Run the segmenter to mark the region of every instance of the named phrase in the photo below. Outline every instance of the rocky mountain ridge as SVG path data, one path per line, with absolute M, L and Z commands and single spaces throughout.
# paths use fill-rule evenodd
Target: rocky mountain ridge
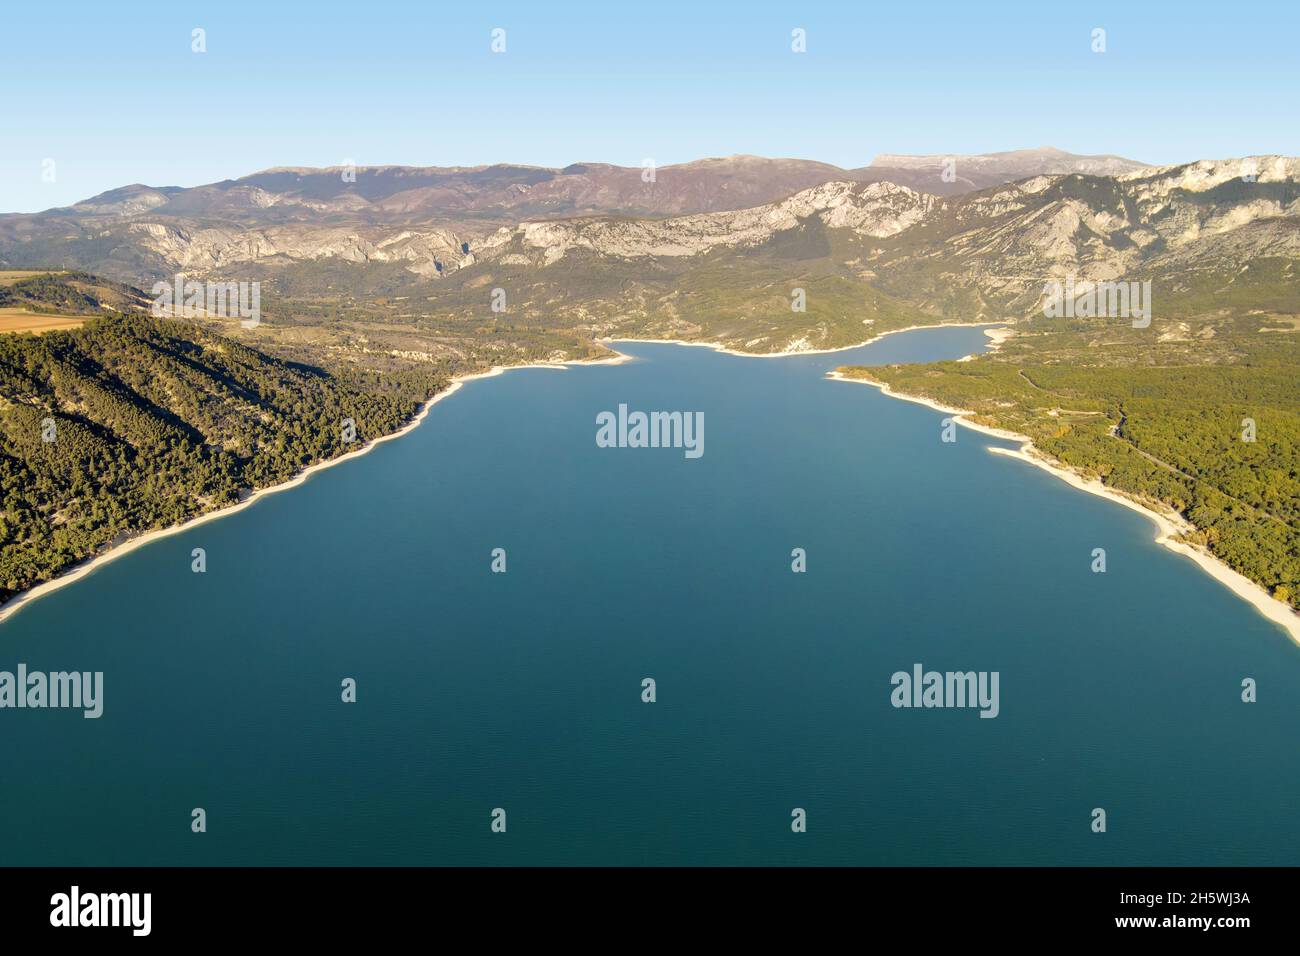
M 1199 269 L 1239 268 L 1244 259 L 1300 257 L 1300 158 L 1259 156 L 1158 167 L 1130 167 L 1116 175 L 1042 174 L 956 196 L 939 196 L 887 181 L 831 180 L 758 205 L 661 217 L 613 215 L 526 218 L 509 224 L 461 219 L 398 225 L 325 216 L 306 222 L 248 223 L 238 218 L 192 219 L 160 211 L 195 201 L 194 197 L 130 187 L 95 198 L 75 223 L 56 217 L 0 217 L 0 257 L 7 265 L 70 265 L 139 284 L 178 272 L 222 278 L 271 277 L 298 264 L 331 262 L 359 266 L 391 265 L 419 280 L 441 280 L 465 269 L 546 268 L 579 255 L 585 268 L 600 269 L 602 263 L 686 262 L 768 248 L 799 233 L 823 255 L 836 245 L 843 267 L 899 298 L 934 308 L 965 289 L 981 301 L 1020 311 L 1032 309 L 1045 279 L 1072 274 L 1102 280 L 1159 272 L 1167 277 Z M 291 201 L 264 188 L 299 172 L 286 169 L 251 176 L 239 195 L 268 207 Z M 397 189 L 376 197 L 376 202 L 408 202 L 411 190 Z M 301 209 L 315 201 L 306 189 L 292 200 Z M 478 168 L 457 175 L 487 174 Z

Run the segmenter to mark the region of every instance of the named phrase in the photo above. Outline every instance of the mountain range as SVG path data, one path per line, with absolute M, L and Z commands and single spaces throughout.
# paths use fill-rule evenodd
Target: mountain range
M 242 263 L 336 258 L 354 262 L 404 261 L 413 273 L 433 276 L 466 263 L 466 257 L 502 225 L 580 217 L 656 218 L 740 211 L 765 206 L 827 183 L 899 185 L 921 196 L 957 196 L 1031 175 L 1078 172 L 1112 175 L 1143 170 L 1144 164 L 1115 157 L 1078 156 L 1048 148 L 977 156 L 937 157 L 882 156 L 869 166 L 849 170 L 813 161 L 739 156 L 647 169 L 588 163 L 557 169 L 506 165 L 466 168 L 363 167 L 323 169 L 273 168 L 238 179 L 190 188 L 129 185 L 70 206 L 34 214 L 0 215 L 0 265 L 48 264 L 52 261 L 129 281 L 166 275 L 178 268 L 206 271 Z
M 191 188 L 132 185 L 106 192 L 69 207 L 40 214 L 64 217 L 131 215 L 150 211 L 175 218 L 204 218 L 233 213 L 259 221 L 276 222 L 331 216 L 397 223 L 451 217 L 519 219 L 584 214 L 662 215 L 735 209 L 765 203 L 826 181 L 890 182 L 938 195 L 954 195 L 1036 174 L 1076 172 L 1108 176 L 1144 167 L 1143 163 L 1112 156 L 1081 156 L 1047 148 L 968 156 L 878 156 L 870 166 L 848 169 L 816 161 L 737 155 L 653 168 L 653 180 L 645 167 L 624 167 L 603 163 L 576 163 L 561 169 L 507 164 L 474 167 L 344 166 L 323 168 L 277 167 L 240 178 Z M 951 163 L 952 174 L 944 176 L 945 163 Z
M 1296 159 L 1261 157 L 1153 167 L 1115 157 L 1081 157 L 1046 149 L 950 158 L 958 180 L 945 183 L 943 156 L 887 156 L 855 171 L 806 161 L 734 157 L 659 168 L 649 183 L 638 169 L 587 163 L 559 170 L 512 166 L 454 169 L 363 167 L 349 183 L 345 170 L 277 169 L 193 189 L 129 186 L 41 214 L 0 216 L 0 265 L 16 267 L 64 265 L 139 284 L 183 271 L 198 276 L 271 279 L 304 263 L 398 264 L 412 276 L 436 281 L 468 267 L 548 267 L 567 257 L 588 255 L 594 268 L 611 261 L 696 261 L 715 253 L 756 251 L 800 237 L 798 257 L 810 258 L 837 233 L 850 254 L 840 270 L 932 310 L 953 299 L 1028 310 L 1033 289 L 1049 276 L 1070 272 L 1105 280 L 1146 270 L 1182 274 L 1224 258 L 1295 253 Z
M 1300 158 L 1260 155 L 1154 167 L 1112 156 L 1075 156 L 1045 149 L 976 156 L 886 156 L 852 171 L 808 161 L 734 157 L 649 169 L 591 164 L 566 167 L 276 169 L 193 189 L 129 186 L 44 214 L 0 215 L 0 269 L 64 270 L 60 276 L 13 279 L 0 304 L 24 312 L 139 312 L 153 282 L 184 272 L 189 278 L 262 283 L 263 321 L 254 328 L 207 314 L 190 330 L 109 317 L 91 319 L 45 378 L 27 373 L 66 340 L 13 339 L 14 359 L 0 368 L 15 384 L 0 400 L 0 454 L 37 469 L 29 425 L 38 407 L 79 420 L 98 396 L 93 428 L 119 433 L 139 415 L 141 435 L 159 428 L 140 409 L 172 402 L 151 379 L 155 342 L 179 356 L 251 348 L 249 361 L 330 382 L 328 397 L 399 390 L 406 406 L 452 376 L 500 365 L 599 357 L 608 338 L 653 338 L 711 342 L 754 353 L 840 348 L 899 328 L 948 322 L 1015 322 L 1015 338 L 980 361 L 849 371 L 978 414 L 982 421 L 1026 435 L 1055 460 L 1181 516 L 1196 530 L 1188 538 L 1288 603 L 1300 592 L 1300 282 Z M 1042 306 L 1049 282 L 1069 279 L 1151 283 L 1149 328 L 1102 316 L 1047 317 Z M 12 582 L 28 581 L 60 563 L 35 544 L 17 556 Z M 194 425 L 194 456 L 231 440 Z M 190 383 L 172 416 L 188 421 L 203 387 Z M 107 373 L 124 340 L 132 343 L 125 371 Z M 1246 420 L 1259 424 L 1259 442 L 1238 440 Z M 121 529 L 97 523 L 95 543 Z M 133 515 L 131 527 L 145 527 L 157 517 Z M 295 450 L 303 465 L 323 449 Z M 34 535 L 50 506 L 32 512 Z

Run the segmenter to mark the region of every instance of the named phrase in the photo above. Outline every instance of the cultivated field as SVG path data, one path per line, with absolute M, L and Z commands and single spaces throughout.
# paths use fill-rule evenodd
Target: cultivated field
M 75 316 L 43 314 L 16 307 L 0 307 L 0 333 L 30 332 L 39 333 L 80 327 L 91 316 Z

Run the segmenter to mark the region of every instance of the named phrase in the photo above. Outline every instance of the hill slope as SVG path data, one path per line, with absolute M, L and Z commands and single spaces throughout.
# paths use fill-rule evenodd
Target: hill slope
M 79 330 L 42 335 L 0 335 L 0 484 L 4 506 L 0 516 L 0 602 L 128 536 L 167 526 L 238 501 L 245 491 L 281 482 L 310 465 L 356 447 L 345 442 L 341 424 L 346 417 L 354 420 L 358 442 L 387 433 L 401 425 L 445 380 L 432 373 L 386 377 L 297 366 L 268 356 L 195 325 L 134 315 L 95 317 Z M 53 309 L 76 291 L 72 285 L 50 277 L 44 306 Z

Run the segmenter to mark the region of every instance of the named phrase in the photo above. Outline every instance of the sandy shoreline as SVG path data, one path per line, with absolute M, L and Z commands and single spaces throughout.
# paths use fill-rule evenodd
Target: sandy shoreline
M 398 430 L 371 440 L 354 450 L 311 466 L 283 483 L 257 490 L 241 502 L 193 518 L 182 523 L 132 537 L 102 553 L 77 564 L 49 580 L 16 595 L 0 605 L 0 623 L 36 600 L 71 584 L 102 566 L 154 541 L 189 530 L 201 524 L 228 516 L 250 506 L 263 497 L 299 486 L 315 473 L 368 453 L 381 443 L 401 437 L 420 425 L 435 404 L 458 391 L 464 382 L 496 376 L 515 369 L 534 368 L 563 369 L 571 365 L 609 365 L 632 361 L 630 356 L 611 348 L 611 357 L 566 362 L 495 366 L 486 371 L 454 377 L 449 386 L 426 402 L 409 422 Z M 690 342 L 679 340 L 622 338 L 597 340 L 604 347 L 617 342 L 639 342 L 708 347 L 729 354 L 747 357 L 772 358 L 796 355 L 825 354 L 858 348 L 896 333 L 928 328 L 988 326 L 989 322 L 913 326 L 883 332 L 861 343 L 834 349 L 789 351 L 777 353 L 748 353 L 732 350 L 719 343 Z
M 915 403 L 949 415 L 961 426 L 996 438 L 1020 443 L 1018 450 L 990 446 L 989 452 L 1018 459 L 1044 470 L 1079 490 L 1101 497 L 1143 514 L 1157 526 L 1156 543 L 1191 559 L 1204 571 L 1258 611 L 1266 618 L 1282 627 L 1296 644 L 1300 644 L 1300 615 L 1270 595 L 1264 588 L 1234 570 L 1206 550 L 1174 539 L 1180 535 L 1196 529 L 1181 516 L 1171 511 L 1158 511 L 1103 484 L 1100 480 L 1086 478 L 1038 450 L 1026 435 L 987 426 L 970 420 L 971 411 L 955 408 L 918 396 L 895 392 L 884 383 L 847 377 L 833 370 L 826 378 L 876 387 L 886 396 Z
M 985 353 L 997 351 L 1005 342 L 1015 334 L 1015 329 L 1006 327 L 985 329 L 984 334 L 990 341 Z M 976 354 L 969 354 L 955 360 L 959 362 L 966 362 L 974 360 L 977 356 Z
M 102 566 L 154 541 L 189 530 L 199 525 L 229 516 L 254 504 L 263 497 L 299 486 L 314 474 L 366 454 L 382 443 L 404 436 L 422 423 L 434 405 L 458 391 L 465 382 L 495 376 L 514 369 L 539 368 L 562 370 L 571 365 L 613 365 L 630 360 L 629 356 L 617 353 L 612 357 L 559 363 L 535 363 L 507 366 L 495 366 L 487 371 L 454 377 L 448 387 L 425 402 L 414 417 L 400 429 L 367 441 L 354 450 L 313 465 L 284 482 L 256 490 L 247 498 L 233 505 L 200 515 L 181 523 L 135 536 L 101 554 L 85 560 L 51 579 L 21 593 L 0 605 L 0 623 L 36 600 L 71 584 Z
M 888 397 L 909 401 L 952 416 L 959 425 L 998 439 L 1020 443 L 1020 449 L 989 448 L 990 452 L 1016 458 L 1040 468 L 1080 490 L 1102 497 L 1145 515 L 1157 525 L 1157 543 L 1187 557 L 1270 620 L 1284 628 L 1295 642 L 1300 645 L 1300 615 L 1209 553 L 1174 538 L 1193 529 L 1180 515 L 1157 511 L 1102 484 L 1098 479 L 1086 479 L 1038 451 L 1027 436 L 970 421 L 971 412 L 917 396 L 894 392 L 884 383 L 848 378 L 833 370 L 826 378 L 874 386 Z M 448 387 L 425 402 L 415 416 L 400 429 L 368 441 L 355 450 L 311 466 L 287 481 L 255 491 L 243 501 L 178 524 L 134 537 L 1 604 L 0 623 L 39 598 L 71 584 L 105 564 L 157 540 L 230 515 L 254 504 L 260 498 L 299 486 L 317 472 L 364 455 L 382 443 L 404 436 L 422 423 L 434 405 L 458 391 L 465 382 L 496 376 L 515 369 L 538 368 L 561 370 L 574 365 L 615 365 L 633 358 L 612 348 L 612 357 L 557 363 L 537 363 L 493 367 L 486 371 L 454 377 Z M 834 349 L 789 351 L 776 353 L 748 353 L 732 350 L 720 344 L 658 339 L 602 339 L 600 343 L 639 342 L 706 347 L 730 355 L 754 358 L 772 358 L 841 352 L 865 346 L 893 334 L 922 329 L 948 327 L 987 327 L 998 323 L 981 322 L 915 326 L 889 330 L 858 344 Z M 992 352 L 1015 333 L 1011 328 L 986 328 Z
M 596 340 L 607 347 L 611 343 L 627 342 L 632 343 L 663 344 L 709 348 L 724 354 L 749 358 L 777 358 L 837 353 L 860 348 L 878 341 L 890 335 L 912 331 L 940 328 L 974 328 L 1006 325 L 1006 322 L 985 321 L 979 322 L 926 324 L 887 330 L 859 343 L 828 349 L 798 349 L 764 353 L 739 351 L 717 342 L 704 342 L 673 339 L 616 337 Z M 990 329 L 986 333 L 993 341 L 992 350 L 1013 333 L 1011 329 Z M 1005 332 L 1006 336 L 999 338 L 993 334 Z

